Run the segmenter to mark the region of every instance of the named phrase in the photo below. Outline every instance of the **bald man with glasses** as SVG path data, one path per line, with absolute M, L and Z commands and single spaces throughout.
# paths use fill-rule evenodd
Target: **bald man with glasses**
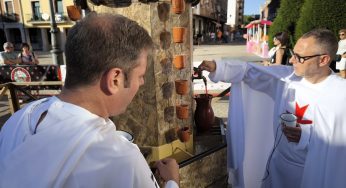
M 7 42 L 3 44 L 4 51 L 0 53 L 0 64 L 7 64 L 5 65 L 17 64 L 21 61 L 20 60 L 17 56 L 17 53 L 14 52 L 14 46 L 11 42 Z
M 297 188 L 344 187 L 346 183 L 345 173 L 346 159 L 346 80 L 340 77 L 329 68 L 330 63 L 334 60 L 338 45 L 338 41 L 331 31 L 324 29 L 317 29 L 304 34 L 297 42 L 293 50 L 290 60 L 291 66 L 272 66 L 268 67 L 253 63 L 237 62 L 233 60 L 203 61 L 199 68 L 210 72 L 209 77 L 214 81 L 232 82 L 228 124 L 229 128 L 228 135 L 228 165 L 232 187 Z M 280 120 L 280 115 L 289 113 L 293 118 L 294 126 L 287 125 Z

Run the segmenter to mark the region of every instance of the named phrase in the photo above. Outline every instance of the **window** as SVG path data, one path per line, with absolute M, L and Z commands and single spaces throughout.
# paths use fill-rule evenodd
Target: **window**
M 33 18 L 35 20 L 39 20 L 41 18 L 40 9 L 40 5 L 39 1 L 33 1 L 31 2 L 32 6 Z
M 11 1 L 5 1 L 5 5 L 6 13 L 7 15 L 11 15 L 14 14 L 13 6 L 13 2 Z
M 55 9 L 56 13 L 61 13 L 62 15 L 63 11 L 63 1 L 61 0 L 55 0 Z

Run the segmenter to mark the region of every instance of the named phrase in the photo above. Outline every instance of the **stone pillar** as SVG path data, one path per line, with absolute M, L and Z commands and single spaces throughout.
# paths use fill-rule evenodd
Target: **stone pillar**
M 181 152 L 186 156 L 186 152 L 192 152 L 193 148 L 193 138 L 192 133 L 189 142 L 183 143 L 177 138 L 176 129 L 180 128 L 184 126 L 189 127 L 193 134 L 193 95 L 191 78 L 192 60 L 192 40 L 191 42 L 192 21 L 191 4 L 185 4 L 185 9 L 181 14 L 172 13 L 171 0 L 160 0 L 159 2 L 151 3 L 134 3 L 130 6 L 125 8 L 117 8 L 111 7 L 90 5 L 97 13 L 104 13 L 121 14 L 136 21 L 147 30 L 153 39 L 155 45 L 154 52 L 148 62 L 147 73 L 145 77 L 145 84 L 139 91 L 125 113 L 113 119 L 118 129 L 132 132 L 135 138 L 134 141 L 141 149 L 148 162 L 160 159 Z M 189 89 L 187 95 L 178 95 L 175 91 L 175 80 L 187 80 Z M 183 43 L 173 43 L 173 27 L 185 27 L 185 35 Z M 180 104 L 184 104 L 188 105 L 189 115 L 187 119 L 181 120 L 176 117 L 176 112 L 175 107 Z M 174 55 L 184 54 L 186 58 L 185 68 L 181 70 L 177 70 L 172 63 Z
M 42 51 L 49 51 L 50 49 L 49 40 L 48 42 L 47 28 L 42 28 L 39 30 L 41 30 L 42 46 Z

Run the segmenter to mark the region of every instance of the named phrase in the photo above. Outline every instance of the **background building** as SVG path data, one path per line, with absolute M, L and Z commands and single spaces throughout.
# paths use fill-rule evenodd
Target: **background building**
M 273 22 L 277 14 L 277 11 L 280 6 L 280 0 L 267 0 L 263 6 L 262 5 L 260 10 L 261 12 L 260 19 L 269 20 Z
M 233 28 L 241 28 L 239 27 L 243 24 L 244 8 L 244 0 L 229 0 L 228 3 L 227 10 L 228 8 L 227 19 L 227 25 L 228 25 Z
M 17 50 L 19 49 L 22 42 L 30 43 L 34 50 L 48 51 L 51 49 L 50 30 L 50 11 L 49 0 L 0 0 L 1 19 L 0 22 L 0 42 L 10 41 L 14 43 Z M 67 7 L 74 5 L 73 0 L 52 0 L 53 2 L 55 16 L 54 18 L 59 29 L 58 40 L 60 40 L 60 48 L 63 49 L 65 44 L 67 31 L 75 23 L 68 18 Z
M 206 40 L 210 39 L 210 33 L 212 32 L 216 33 L 217 29 L 219 29 L 223 31 L 226 27 L 225 25 L 227 21 L 227 5 L 228 1 L 226 0 L 201 0 L 200 3 L 193 8 L 193 36 L 195 36 L 199 33 L 203 35 L 204 39 Z
M 2 45 L 5 41 L 10 41 L 14 43 L 16 48 L 19 48 L 19 44 L 23 41 L 25 41 L 25 34 L 23 22 L 23 18 L 21 12 L 21 1 L 19 0 L 0 0 L 0 9 L 1 13 L 0 20 L 0 41 Z M 1 50 L 2 52 L 2 48 L 1 46 Z

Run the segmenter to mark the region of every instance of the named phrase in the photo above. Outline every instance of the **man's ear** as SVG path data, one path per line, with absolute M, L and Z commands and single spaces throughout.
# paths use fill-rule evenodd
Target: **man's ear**
M 321 67 L 328 66 L 328 68 L 330 63 L 328 62 L 331 62 L 331 57 L 328 55 L 322 55 L 320 59 L 320 65 Z
M 110 94 L 115 94 L 120 89 L 124 87 L 124 75 L 122 74 L 122 70 L 118 68 L 111 68 L 104 76 L 104 83 L 103 81 L 105 91 Z

